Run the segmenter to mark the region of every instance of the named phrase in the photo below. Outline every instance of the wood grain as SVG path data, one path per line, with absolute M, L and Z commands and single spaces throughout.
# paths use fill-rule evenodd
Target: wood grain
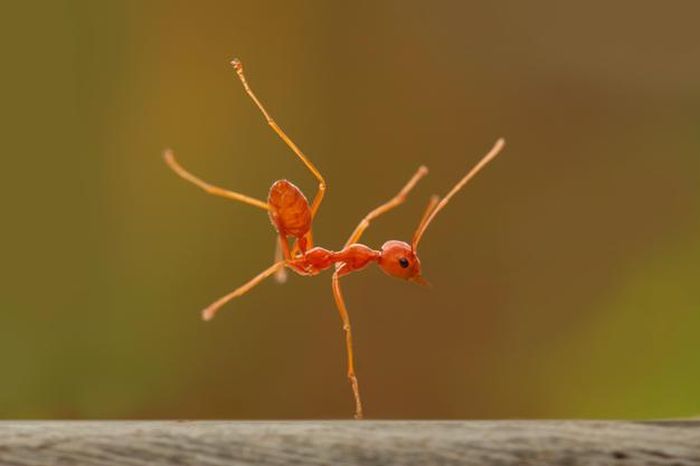
M 231 465 L 449 465 L 499 466 L 514 465 L 667 465 L 671 466 L 700 465 L 700 421 L 681 421 L 627 422 L 617 421 L 301 421 L 277 422 L 195 421 L 50 421 L 0 422 L 0 465 L 24 466 L 59 465 L 199 465 L 208 466 Z

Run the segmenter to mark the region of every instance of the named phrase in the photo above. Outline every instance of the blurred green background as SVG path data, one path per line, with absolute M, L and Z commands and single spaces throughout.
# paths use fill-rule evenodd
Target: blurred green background
M 174 176 L 161 161 L 162 149 L 172 147 L 185 167 L 211 182 L 263 199 L 274 179 L 290 178 L 311 197 L 316 182 L 270 130 L 245 94 L 228 62 L 235 55 L 243 60 L 249 80 L 274 117 L 325 174 L 330 187 L 314 228 L 318 242 L 337 249 L 365 213 L 395 193 L 420 163 L 432 170 L 405 205 L 374 223 L 363 240 L 375 248 L 388 239 L 409 239 L 430 194 L 443 193 L 502 135 L 508 140 L 507 150 L 447 207 L 425 235 L 420 257 L 432 290 L 388 278 L 375 267 L 345 279 L 344 289 L 353 322 L 359 376 L 368 418 L 638 418 L 700 415 L 700 39 L 698 2 L 541 2 L 206 2 L 171 1 L 29 2 L 6 9 L 3 31 L 3 260 L 0 301 L 0 418 L 350 418 L 354 407 L 346 379 L 343 334 L 331 294 L 329 273 L 310 279 L 294 276 L 282 287 L 271 280 L 224 309 L 212 323 L 201 322 L 200 309 L 265 268 L 273 259 L 274 232 L 263 211 L 207 195 Z

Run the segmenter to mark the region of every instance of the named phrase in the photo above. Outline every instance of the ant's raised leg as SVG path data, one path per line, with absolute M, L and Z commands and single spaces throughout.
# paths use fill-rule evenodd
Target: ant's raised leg
M 404 202 L 408 194 L 415 186 L 420 179 L 428 173 L 428 169 L 424 166 L 421 166 L 403 188 L 392 199 L 376 208 L 363 218 L 347 241 L 345 247 L 358 241 L 372 220 L 373 220 Z
M 311 205 L 311 212 L 312 218 L 314 218 L 324 196 L 326 188 L 325 180 L 313 163 L 308 159 L 298 147 L 276 123 L 271 117 L 251 89 L 244 75 L 242 63 L 237 59 L 231 60 L 231 62 L 247 93 L 262 113 L 268 124 L 299 158 L 309 170 L 317 179 L 319 183 L 318 191 Z
M 242 202 L 265 210 L 269 210 L 269 205 L 265 202 L 259 200 L 242 194 L 224 189 L 210 184 L 198 178 L 187 171 L 177 162 L 171 149 L 164 152 L 164 159 L 168 166 L 179 176 L 187 181 L 192 183 L 201 188 L 208 193 L 214 195 Z
M 211 320 L 220 308 L 229 301 L 244 294 L 264 280 L 272 275 L 285 266 L 286 261 L 280 261 L 275 263 L 245 284 L 219 299 L 202 311 L 202 316 L 205 321 Z
M 343 299 L 339 283 L 340 273 L 342 273 L 342 266 L 341 269 L 335 271 L 332 277 L 332 287 L 334 296 L 343 325 L 346 339 L 347 363 L 347 375 L 352 387 L 355 401 L 355 419 L 363 419 L 363 413 L 358 381 L 355 373 L 352 340 L 351 326 L 348 312 Z

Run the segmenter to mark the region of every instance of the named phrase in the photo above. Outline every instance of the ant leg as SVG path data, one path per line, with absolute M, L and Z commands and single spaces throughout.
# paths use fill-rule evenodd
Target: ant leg
M 368 215 L 363 218 L 345 244 L 345 247 L 358 241 L 372 220 L 373 220 L 401 204 L 405 201 L 407 195 L 415 186 L 420 179 L 428 173 L 428 169 L 424 166 L 421 166 L 403 188 L 390 200 L 371 211 Z
M 276 263 L 280 261 L 284 260 L 284 254 L 283 249 L 286 245 L 288 251 L 288 244 L 284 238 L 280 237 L 276 239 L 275 255 L 275 259 L 274 259 Z M 286 268 L 282 268 L 274 273 L 275 280 L 279 283 L 285 283 L 287 279 L 287 273 Z
M 351 328 L 349 316 L 342 295 L 339 283 L 339 272 L 342 273 L 342 266 L 341 269 L 334 271 L 332 278 L 332 287 L 335 300 L 342 320 L 346 338 L 347 363 L 348 367 L 347 371 L 347 375 L 352 387 L 355 401 L 355 419 L 363 419 L 363 414 L 362 405 L 359 390 L 358 380 L 355 374 L 353 353 Z
M 243 66 L 239 59 L 235 59 L 231 62 L 246 92 L 250 97 L 261 112 L 269 125 L 287 145 L 299 158 L 319 182 L 319 186 L 318 191 L 311 205 L 311 216 L 314 218 L 324 196 L 326 188 L 326 183 L 323 177 L 315 166 L 303 153 L 298 147 L 276 123 L 267 112 L 248 84 L 243 71 Z
M 302 238 L 305 243 L 305 250 L 309 251 L 308 250 L 313 248 L 313 235 L 311 230 Z M 301 250 L 300 243 L 300 239 L 294 242 L 291 252 L 291 257 L 296 258 L 298 254 L 300 254 Z
M 269 205 L 265 202 L 259 200 L 242 194 L 224 189 L 210 184 L 196 177 L 184 169 L 176 160 L 172 151 L 168 149 L 164 153 L 164 159 L 168 166 L 179 176 L 189 182 L 194 184 L 210 194 L 242 202 L 265 210 L 269 210 Z
M 245 284 L 219 299 L 203 310 L 202 315 L 203 320 L 207 321 L 212 319 L 220 308 L 229 301 L 244 294 L 257 285 L 265 279 L 272 275 L 285 266 L 286 261 L 278 261 Z

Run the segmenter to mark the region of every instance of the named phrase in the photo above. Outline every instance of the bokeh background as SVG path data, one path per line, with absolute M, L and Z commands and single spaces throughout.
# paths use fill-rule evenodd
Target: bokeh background
M 405 205 L 374 223 L 363 239 L 375 248 L 388 239 L 409 239 L 430 194 L 443 193 L 501 136 L 508 138 L 507 150 L 449 205 L 426 234 L 421 252 L 426 277 L 435 285 L 429 290 L 386 277 L 374 267 L 345 279 L 344 289 L 353 322 L 359 375 L 367 414 L 370 418 L 644 418 L 700 415 L 700 41 L 698 2 L 549 2 L 284 1 L 272 2 L 92 1 L 18 3 L 4 11 L 3 36 L 3 260 L 0 301 L 0 418 L 350 418 L 354 406 L 346 379 L 343 334 L 331 294 L 329 273 L 310 279 L 294 276 L 283 286 L 270 281 L 225 308 L 212 323 L 199 320 L 201 308 L 267 267 L 273 259 L 274 232 L 263 211 L 207 195 L 173 175 L 161 161 L 162 149 L 172 147 L 185 167 L 212 182 L 263 199 L 272 181 L 289 177 L 311 197 L 315 181 L 267 126 L 242 89 L 228 63 L 235 55 L 244 61 L 249 80 L 272 114 L 324 173 L 330 187 L 314 228 L 319 243 L 337 249 L 365 213 L 395 193 L 420 163 L 432 170 Z

